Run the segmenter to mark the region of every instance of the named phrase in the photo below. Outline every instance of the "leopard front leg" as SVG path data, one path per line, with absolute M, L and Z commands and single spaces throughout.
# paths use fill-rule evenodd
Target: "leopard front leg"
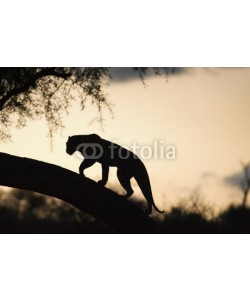
M 103 186 L 105 186 L 108 180 L 109 168 L 109 166 L 105 164 L 102 164 L 102 179 L 98 181 L 98 185 L 99 184 Z
M 79 174 L 85 176 L 84 174 L 84 170 L 92 166 L 96 161 L 92 159 L 84 159 L 84 161 L 80 164 L 79 169 Z

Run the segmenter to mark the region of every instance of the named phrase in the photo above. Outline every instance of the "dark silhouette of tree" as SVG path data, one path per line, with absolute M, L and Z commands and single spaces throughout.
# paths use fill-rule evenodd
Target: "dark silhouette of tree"
M 250 162 L 247 163 L 241 162 L 242 170 L 243 168 L 243 173 L 242 188 L 243 193 L 242 204 L 245 208 L 246 207 L 247 201 L 248 196 L 250 188 Z
M 92 103 L 97 107 L 100 114 L 103 106 L 109 106 L 108 101 L 105 97 L 102 88 L 110 77 L 109 68 L 50 68 L 0 68 L 0 117 L 2 128 L 0 132 L 0 138 L 5 139 L 9 137 L 8 131 L 9 127 L 12 123 L 12 117 L 15 113 L 17 117 L 17 126 L 21 127 L 26 125 L 28 120 L 32 120 L 36 119 L 45 118 L 48 125 L 50 138 L 58 128 L 63 127 L 62 120 L 62 114 L 67 112 L 69 105 L 76 95 L 80 96 L 81 106 L 83 109 L 87 99 L 91 98 Z
M 89 67 L 70 68 L 68 67 L 52 67 L 40 68 L 36 67 L 34 68 L 0 68 L 0 124 L 3 126 L 0 129 L 0 139 L 3 140 L 10 138 L 9 132 L 9 128 L 13 121 L 12 115 L 17 116 L 16 127 L 22 127 L 26 125 L 29 120 L 45 118 L 47 122 L 49 130 L 49 136 L 52 137 L 56 130 L 63 127 L 62 118 L 62 114 L 67 113 L 70 103 L 77 97 L 80 102 L 81 109 L 85 108 L 87 100 L 97 107 L 98 119 L 101 123 L 103 120 L 102 112 L 104 107 L 112 109 L 103 89 L 112 79 L 111 72 L 111 68 L 97 67 L 93 68 Z M 173 68 L 150 68 L 156 76 L 173 72 Z M 149 68 L 137 67 L 132 69 L 137 72 L 142 81 Z

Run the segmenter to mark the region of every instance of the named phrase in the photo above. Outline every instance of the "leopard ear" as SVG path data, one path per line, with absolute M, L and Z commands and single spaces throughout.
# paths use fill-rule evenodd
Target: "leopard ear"
M 71 138 L 71 136 L 68 136 L 68 138 Z

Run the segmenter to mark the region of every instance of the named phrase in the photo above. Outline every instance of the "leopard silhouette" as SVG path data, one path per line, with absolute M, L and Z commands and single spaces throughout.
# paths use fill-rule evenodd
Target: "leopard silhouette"
M 96 134 L 92 134 L 88 135 L 79 135 L 69 136 L 66 146 L 66 152 L 71 156 L 75 151 L 79 151 L 85 157 L 79 168 L 79 173 L 84 176 L 84 170 L 92 166 L 95 162 L 99 162 L 102 166 L 102 179 L 98 183 L 105 186 L 108 180 L 109 167 L 117 167 L 117 176 L 120 183 L 127 193 L 125 197 L 129 198 L 134 192 L 131 186 L 130 179 L 134 177 L 138 184 L 147 202 L 148 206 L 145 214 L 151 214 L 153 206 L 157 212 L 162 213 L 165 212 L 158 209 L 154 202 L 149 177 L 146 168 L 141 160 L 132 152 L 116 144 L 102 138 Z

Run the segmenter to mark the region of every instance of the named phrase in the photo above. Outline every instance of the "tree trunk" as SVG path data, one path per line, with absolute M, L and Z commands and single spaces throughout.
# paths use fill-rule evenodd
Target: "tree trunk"
M 81 176 L 78 174 L 58 166 L 31 159 L 14 156 L 3 153 L 0 153 L 0 164 L 1 168 L 0 177 L 0 185 L 32 191 L 58 198 L 95 217 L 101 219 L 111 225 L 119 233 L 151 233 L 156 232 L 155 223 L 139 209 L 124 197 L 118 195 L 110 190 L 99 185 L 91 179 Z

